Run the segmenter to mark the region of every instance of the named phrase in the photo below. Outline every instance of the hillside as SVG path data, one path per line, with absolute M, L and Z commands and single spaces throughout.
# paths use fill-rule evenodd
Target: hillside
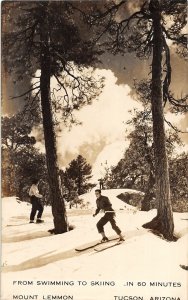
M 112 207 L 117 210 L 135 210 L 135 208 L 122 201 L 118 198 L 119 195 L 124 194 L 134 195 L 138 195 L 142 196 L 144 194 L 141 192 L 136 190 L 130 189 L 108 189 L 106 190 L 102 190 L 102 195 L 109 197 L 112 204 Z M 96 188 L 93 188 L 90 193 L 88 193 L 84 194 L 78 197 L 83 200 L 86 205 L 87 203 L 87 207 L 93 209 L 97 208 L 96 207 L 96 198 L 94 192 Z
M 86 210 L 76 209 L 68 210 L 69 222 L 77 227 L 73 230 L 61 235 L 50 235 L 48 229 L 53 228 L 53 220 L 50 207 L 45 207 L 44 214 L 45 224 L 29 224 L 28 219 L 31 208 L 29 204 L 17 201 L 15 197 L 6 198 L 2 200 L 2 264 L 2 291 L 1 300 L 20 299 L 63 299 L 86 300 L 102 300 L 121 299 L 167 300 L 176 299 L 187 300 L 187 272 L 179 266 L 188 264 L 187 256 L 188 242 L 188 228 L 187 224 L 188 214 L 184 213 L 174 213 L 175 233 L 179 238 L 177 242 L 168 242 L 142 228 L 142 224 L 150 220 L 155 216 L 157 211 L 141 212 L 117 199 L 117 194 L 121 193 L 121 190 L 109 190 L 104 192 L 110 199 L 116 211 L 117 224 L 122 230 L 125 237 L 125 243 L 98 253 L 92 249 L 78 253 L 74 249 L 99 241 L 100 237 L 96 229 L 96 224 L 102 214 L 94 218 L 92 216 L 95 200 L 93 192 L 83 195 L 82 198 L 91 203 L 90 208 Z M 114 233 L 109 224 L 105 226 L 107 237 L 115 237 Z M 152 298 L 161 296 L 165 298 Z M 138 282 L 142 282 L 142 288 Z

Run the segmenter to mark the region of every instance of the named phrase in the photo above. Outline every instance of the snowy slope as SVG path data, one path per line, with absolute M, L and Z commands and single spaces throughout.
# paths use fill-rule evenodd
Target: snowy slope
M 123 210 L 121 209 L 128 210 L 135 210 L 133 207 L 125 203 L 118 198 L 116 197 L 122 193 L 137 194 L 143 195 L 142 194 L 144 193 L 135 190 L 129 189 L 109 189 L 107 190 L 102 190 L 102 195 L 107 196 L 112 204 L 112 207 L 116 210 Z M 89 193 L 87 193 L 80 196 L 80 198 L 84 200 L 85 203 L 87 203 L 88 201 L 89 205 L 87 205 L 91 208 L 95 208 L 96 206 L 95 188 Z
M 16 201 L 14 197 L 2 199 L 2 206 L 3 212 L 2 217 L 2 291 L 1 300 L 11 300 L 15 296 L 19 299 L 63 299 L 86 300 L 114 300 L 116 296 L 125 296 L 130 300 L 138 300 L 140 296 L 145 300 L 160 296 L 167 297 L 165 300 L 172 300 L 168 297 L 176 297 L 175 299 L 187 300 L 187 272 L 181 268 L 180 264 L 187 265 L 188 233 L 187 221 L 188 214 L 174 213 L 175 232 L 179 237 L 178 241 L 169 243 L 154 235 L 141 227 L 142 224 L 152 219 L 157 211 L 141 212 L 129 207 L 123 210 L 119 210 L 120 206 L 116 204 L 116 194 L 123 192 L 112 190 L 102 193 L 110 198 L 116 211 L 117 224 L 122 230 L 126 239 L 123 244 L 98 253 L 91 249 L 82 253 L 77 253 L 74 249 L 99 240 L 100 237 L 96 229 L 96 223 L 102 215 L 92 218 L 92 210 L 84 211 L 74 209 L 68 212 L 70 223 L 75 225 L 76 229 L 61 235 L 51 235 L 46 231 L 54 226 L 50 207 L 45 207 L 44 216 L 45 224 L 29 224 L 28 219 L 31 207 L 29 204 Z M 106 224 L 106 234 L 110 237 L 115 236 L 109 224 Z M 153 281 L 155 285 L 162 282 L 167 287 L 149 286 Z M 83 196 L 93 200 L 93 192 Z M 137 283 L 142 281 L 146 286 L 141 288 Z M 127 282 L 132 282 L 134 286 L 127 286 Z M 31 298 L 22 298 L 27 296 Z

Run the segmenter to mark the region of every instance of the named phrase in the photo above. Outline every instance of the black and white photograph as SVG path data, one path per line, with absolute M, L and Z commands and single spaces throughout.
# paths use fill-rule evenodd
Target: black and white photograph
M 105 0 L 11 1 L 1 1 L 1 196 L 1 300 L 159 300 L 188 300 L 188 103 L 187 0 Z

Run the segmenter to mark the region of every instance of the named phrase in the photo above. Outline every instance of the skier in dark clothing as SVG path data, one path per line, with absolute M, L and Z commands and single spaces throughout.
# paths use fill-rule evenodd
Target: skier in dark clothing
M 94 191 L 97 198 L 96 202 L 97 206 L 97 208 L 94 215 L 92 216 L 96 216 L 102 208 L 105 214 L 98 222 L 96 226 L 97 226 L 98 232 L 102 235 L 102 239 L 101 242 L 109 241 L 105 234 L 104 231 L 104 225 L 108 222 L 110 222 L 112 227 L 119 236 L 120 237 L 120 241 L 124 241 L 124 239 L 119 228 L 116 224 L 115 217 L 115 213 L 109 200 L 108 197 L 101 195 L 101 190 L 98 189 Z
M 31 189 L 30 187 L 29 194 L 31 202 L 32 206 L 32 207 L 30 215 L 30 223 L 34 223 L 34 219 L 37 211 L 38 211 L 36 223 L 40 223 L 44 222 L 41 218 L 43 211 L 43 206 L 40 199 L 43 197 L 39 192 L 38 188 L 39 180 L 37 179 L 33 179 Z
M 104 187 L 104 184 L 102 179 L 97 180 L 99 181 L 99 186 L 101 191 Z

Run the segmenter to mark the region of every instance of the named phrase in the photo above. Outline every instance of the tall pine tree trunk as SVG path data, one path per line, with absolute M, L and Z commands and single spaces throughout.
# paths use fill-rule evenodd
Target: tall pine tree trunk
M 147 189 L 146 189 L 144 198 L 141 205 L 141 211 L 149 211 L 150 209 L 151 204 L 150 203 L 152 199 L 153 195 L 153 189 L 155 182 L 155 180 L 152 170 L 150 170 L 149 178 L 148 180 Z
M 64 201 L 62 196 L 59 176 L 57 162 L 56 141 L 54 129 L 53 116 L 51 104 L 50 81 L 50 63 L 49 40 L 49 32 L 48 21 L 46 13 L 48 2 L 41 3 L 43 15 L 41 15 L 40 31 L 41 53 L 40 61 L 41 65 L 40 90 L 41 88 L 41 101 L 43 121 L 44 136 L 46 153 L 46 157 L 48 176 L 50 189 L 50 193 L 52 208 L 52 212 L 54 219 L 55 234 L 59 234 L 68 231 L 66 212 Z
M 156 190 L 157 212 L 157 216 L 149 223 L 143 225 L 143 227 L 153 229 L 158 231 L 163 234 L 164 237 L 169 240 L 173 240 L 173 234 L 174 228 L 172 208 L 171 204 L 170 195 L 170 188 L 169 179 L 168 164 L 166 152 L 165 137 L 163 106 L 162 83 L 162 63 L 163 41 L 163 34 L 161 24 L 161 18 L 160 5 L 159 0 L 150 0 L 150 11 L 152 15 L 153 23 L 154 34 L 153 41 L 153 49 L 152 72 L 152 100 L 151 98 L 152 104 L 153 130 L 155 160 Z

